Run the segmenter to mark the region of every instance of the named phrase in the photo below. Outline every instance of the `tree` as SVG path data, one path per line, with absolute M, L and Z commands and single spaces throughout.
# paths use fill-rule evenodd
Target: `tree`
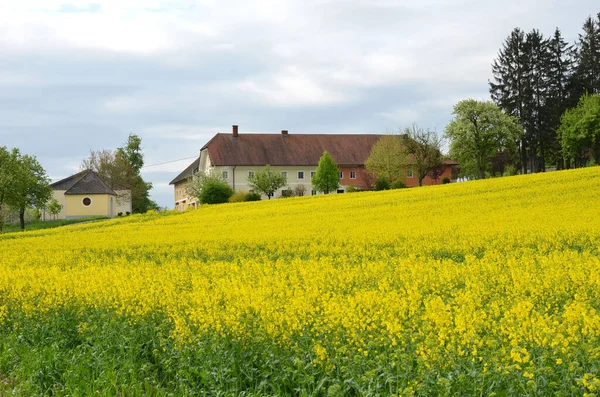
M 522 130 L 516 118 L 503 113 L 500 107 L 490 102 L 477 101 L 473 99 L 462 100 L 454 106 L 454 118 L 446 127 L 446 137 L 450 139 L 450 155 L 461 163 L 461 167 L 483 179 L 491 159 L 498 151 L 515 150 L 515 143 L 519 138 Z
M 577 47 L 576 56 L 577 65 L 575 78 L 581 91 L 580 94 L 591 93 L 600 93 L 600 12 L 597 21 L 590 16 L 585 21 L 583 27 L 583 33 L 579 35 L 579 39 Z
M 548 125 L 547 132 L 547 142 L 548 154 L 546 160 L 547 162 L 556 164 L 557 168 L 561 170 L 565 166 L 563 160 L 560 143 L 557 137 L 557 131 L 560 124 L 560 118 L 569 106 L 576 104 L 577 96 L 573 104 L 572 93 L 574 89 L 573 76 L 573 47 L 564 41 L 560 30 L 556 28 L 553 38 L 549 40 L 548 47 L 548 63 L 547 67 L 548 83 L 547 102 L 546 100 L 545 111 Z
M 411 166 L 416 173 L 419 186 L 422 186 L 422 180 L 443 162 L 441 152 L 441 148 L 442 140 L 435 131 L 421 129 L 416 123 L 410 127 L 406 128 L 404 138 L 402 143 L 404 152 L 409 156 L 411 162 Z
M 526 50 L 525 39 L 525 33 L 518 28 L 515 28 L 503 44 L 502 48 L 499 52 L 498 56 L 494 61 L 492 67 L 494 82 L 489 82 L 492 100 L 498 105 L 508 114 L 517 117 L 524 126 L 526 119 L 526 103 L 527 103 L 525 82 L 529 73 Z M 518 143 L 522 169 L 523 173 L 527 173 L 527 141 L 522 137 Z M 461 163 L 463 169 L 465 164 Z
M 129 164 L 135 173 L 139 174 L 144 164 L 144 162 L 141 144 L 141 138 L 133 133 L 128 136 L 128 140 L 124 148 L 118 148 L 117 151 Z
M 135 213 L 144 213 L 152 209 L 157 209 L 158 205 L 150 199 L 150 190 L 153 188 L 151 183 L 144 181 L 140 174 L 142 168 L 144 163 L 141 145 L 141 138 L 134 134 L 130 134 L 126 145 L 115 150 L 102 150 L 90 152 L 90 157 L 82 162 L 81 169 L 90 169 L 98 173 L 107 184 L 114 190 L 118 191 L 131 190 L 131 198 L 126 194 L 121 194 L 116 198 L 120 202 L 131 199 L 132 203 L 132 211 Z
M 561 124 L 558 130 L 564 157 L 574 160 L 575 166 L 579 166 L 583 165 L 583 155 L 587 152 L 591 152 L 594 157 L 596 163 L 600 163 L 600 95 L 596 94 L 584 94 L 581 98 L 577 107 L 566 111 L 561 118 Z
M 335 191 L 339 188 L 339 170 L 333 159 L 329 153 L 325 150 L 319 161 L 315 174 L 312 179 L 312 185 L 315 190 L 320 191 L 326 194 Z
M 8 206 L 5 204 L 7 200 L 8 196 L 11 191 L 14 177 L 14 171 L 16 164 L 16 159 L 19 152 L 14 148 L 11 152 L 3 145 L 0 149 L 0 232 L 2 232 L 6 217 L 9 211 Z
M 372 147 L 368 158 L 365 162 L 366 168 L 378 178 L 386 178 L 390 183 L 394 181 L 402 175 L 406 168 L 409 161 L 408 157 L 402 145 L 402 141 L 400 137 L 396 135 L 383 135 Z
M 50 201 L 46 208 L 49 213 L 56 219 L 57 216 L 63 208 L 63 206 L 54 198 L 50 200 Z
M 269 199 L 274 195 L 274 192 L 287 184 L 287 178 L 282 174 L 273 169 L 268 165 L 247 178 L 247 180 L 251 188 L 256 191 L 267 195 Z
M 50 185 L 50 181 L 45 171 L 34 156 L 23 155 L 17 150 L 15 153 L 15 162 L 13 168 L 13 174 L 12 183 L 6 199 L 6 203 L 18 211 L 19 215 L 21 231 L 25 229 L 25 221 L 24 217 L 26 209 L 30 207 L 44 207 L 46 203 L 52 195 L 52 189 Z
M 211 171 L 205 172 L 200 171 L 195 174 L 194 175 L 191 182 L 185 187 L 189 195 L 198 198 L 201 204 L 213 204 L 226 203 L 233 194 L 233 190 L 223 178 L 222 174 Z

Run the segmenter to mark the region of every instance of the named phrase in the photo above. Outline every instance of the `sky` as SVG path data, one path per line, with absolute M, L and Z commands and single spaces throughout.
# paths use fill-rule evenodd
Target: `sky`
M 547 37 L 559 26 L 567 42 L 575 42 L 586 17 L 600 13 L 598 0 L 506 0 L 502 1 L 462 0 L 281 0 L 97 0 L 0 0 L 0 146 L 17 147 L 23 152 L 37 157 L 53 181 L 75 174 L 91 150 L 112 149 L 124 145 L 130 132 L 141 136 L 146 165 L 141 175 L 155 186 L 150 195 L 159 205 L 173 208 L 173 187 L 168 183 L 198 155 L 201 147 L 217 132 L 230 132 L 233 124 L 239 125 L 240 133 L 277 133 L 285 128 L 292 133 L 391 133 L 415 123 L 442 133 L 455 103 L 465 98 L 489 99 L 488 88 L 492 62 L 505 39 L 516 26 L 528 31 L 537 27 Z

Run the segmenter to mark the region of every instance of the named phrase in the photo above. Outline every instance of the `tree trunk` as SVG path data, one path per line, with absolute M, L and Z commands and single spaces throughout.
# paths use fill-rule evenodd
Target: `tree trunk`
M 23 232 L 25 228 L 25 223 L 24 216 L 25 210 L 21 210 L 19 211 L 20 227 Z

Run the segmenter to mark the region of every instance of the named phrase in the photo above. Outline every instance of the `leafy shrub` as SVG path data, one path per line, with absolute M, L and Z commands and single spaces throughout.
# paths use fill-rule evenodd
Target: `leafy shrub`
M 126 214 L 126 216 L 128 216 L 132 213 L 128 211 L 127 211 Z
M 294 190 L 290 189 L 285 189 L 287 190 L 282 190 L 281 195 L 282 198 L 287 198 L 296 196 L 295 195 Z
M 517 170 L 513 165 L 509 165 L 505 167 L 505 175 L 510 176 L 518 175 L 517 174 Z
M 448 177 L 444 177 L 442 180 L 442 184 L 447 184 L 451 183 L 451 181 Z
M 201 192 L 199 196 L 199 199 L 202 204 L 214 204 L 227 203 L 229 199 L 233 194 L 232 188 L 225 182 L 214 179 L 207 179 L 203 185 Z
M 375 183 L 374 190 L 377 191 L 385 190 L 389 190 L 390 188 L 391 183 L 390 183 L 389 179 L 388 179 L 384 177 L 378 177 Z
M 306 188 L 303 184 L 299 184 L 301 185 L 297 185 L 294 189 L 294 195 L 300 197 L 305 195 L 307 189 Z
M 262 199 L 260 194 L 255 192 L 251 192 L 246 195 L 246 201 L 250 202 L 251 201 L 261 201 L 261 199 Z
M 123 215 L 123 212 L 118 212 L 117 216 L 120 217 L 124 216 Z
M 345 193 L 349 193 L 360 192 L 361 190 L 361 189 L 353 185 L 347 185 L 345 191 L 347 192 Z
M 243 191 L 236 191 L 229 199 L 230 204 L 231 203 L 242 202 L 248 201 L 247 200 L 248 193 L 247 193 Z
M 408 187 L 404 182 L 400 180 L 396 180 L 390 185 L 390 189 L 401 189 L 408 188 Z

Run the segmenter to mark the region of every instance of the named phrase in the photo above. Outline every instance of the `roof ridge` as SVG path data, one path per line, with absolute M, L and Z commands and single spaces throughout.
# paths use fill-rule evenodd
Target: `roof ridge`
M 67 190 L 66 190 L 64 194 L 66 195 L 77 186 L 81 183 L 88 174 L 92 174 L 103 186 L 105 188 L 111 193 L 108 194 L 112 194 L 117 195 L 116 193 L 96 172 L 90 169 L 88 169 L 86 173 L 74 184 Z
M 49 185 L 52 186 L 57 185 L 59 184 L 67 181 L 79 175 L 83 175 L 87 174 L 87 172 L 91 170 L 87 169 L 85 169 L 65 178 L 59 180 Z

